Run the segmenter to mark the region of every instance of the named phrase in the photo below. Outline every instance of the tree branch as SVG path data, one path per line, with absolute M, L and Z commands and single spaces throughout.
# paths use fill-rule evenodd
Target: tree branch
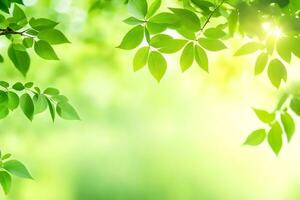
M 206 26 L 210 21 L 210 20 L 217 10 L 222 6 L 225 1 L 226 0 L 222 0 L 220 4 L 211 12 L 204 24 L 201 29 L 202 32 Z

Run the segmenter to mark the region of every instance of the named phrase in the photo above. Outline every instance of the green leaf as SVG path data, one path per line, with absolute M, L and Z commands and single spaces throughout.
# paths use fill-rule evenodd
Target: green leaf
M 276 59 L 275 59 L 271 61 L 268 68 L 268 75 L 270 80 L 274 87 L 279 88 L 280 85 L 282 81 L 287 81 L 287 72 L 285 67 L 280 60 Z
M 10 59 L 13 63 L 16 68 L 17 68 L 25 77 L 29 69 L 30 63 L 30 58 L 25 48 L 23 50 L 22 48 L 23 46 L 19 44 L 11 44 L 8 49 L 8 55 Z
M 166 71 L 167 67 L 167 63 L 165 59 L 159 52 L 154 51 L 150 52 L 150 53 L 148 61 L 148 65 L 150 72 L 155 79 L 159 82 L 161 82 L 160 81 L 164 75 Z
M 31 18 L 29 22 L 30 26 L 34 29 L 39 31 L 47 29 L 49 29 L 53 28 L 58 25 L 58 23 L 51 20 L 45 18 L 41 18 L 35 19 L 36 18 Z
M 195 59 L 198 64 L 201 68 L 207 72 L 209 71 L 208 66 L 208 58 L 206 53 L 199 45 L 195 45 L 195 51 L 194 49 L 195 55 Z
M 147 22 L 147 26 L 151 25 L 151 23 L 160 26 L 161 29 L 165 29 L 166 27 L 173 28 L 178 28 L 181 24 L 180 20 L 176 15 L 172 13 L 162 12 L 150 18 L 148 24 Z
M 135 72 L 139 70 L 145 66 L 147 64 L 149 53 L 150 48 L 148 47 L 143 47 L 137 51 L 134 57 L 133 62 L 133 68 Z
M 0 119 L 3 119 L 8 116 L 9 112 L 8 108 L 6 107 L 8 106 L 1 106 L 0 109 Z
M 5 153 L 7 154 L 3 155 L 1 159 L 4 160 L 5 160 L 11 157 L 12 155 L 9 153 Z
M 174 8 L 170 8 L 171 11 L 176 14 L 181 21 L 183 26 L 187 27 L 191 30 L 195 32 L 200 30 L 201 28 L 200 20 L 199 19 L 197 15 L 193 12 L 186 9 Z
M 171 43 L 169 45 L 159 48 L 159 51 L 166 54 L 170 54 L 175 53 L 182 49 L 187 42 L 187 40 L 179 39 L 173 39 Z
M 190 42 L 190 43 L 186 45 L 182 52 L 182 54 L 180 60 L 180 64 L 182 72 L 183 72 L 190 68 L 193 63 L 195 55 L 194 54 L 194 46 L 193 42 Z
M 268 54 L 266 53 L 261 53 L 258 57 L 256 61 L 255 68 L 255 75 L 257 75 L 261 74 L 264 70 L 268 62 Z
M 221 41 L 216 39 L 200 38 L 198 41 L 201 46 L 206 49 L 210 51 L 219 51 L 227 48 L 225 44 Z
M 18 82 L 16 83 L 11 87 L 15 90 L 20 91 L 21 91 L 25 89 L 25 87 L 22 83 Z
M 23 45 L 27 48 L 31 48 L 33 46 L 34 40 L 33 38 L 29 37 L 28 38 L 24 38 L 22 44 L 23 42 Z
M 119 48 L 127 50 L 130 50 L 135 48 L 141 44 L 143 40 L 144 36 L 144 30 L 143 26 L 139 25 L 140 26 L 137 26 L 132 29 L 126 34 L 121 43 L 118 47 Z
M 224 31 L 219 28 L 209 28 L 205 30 L 204 35 L 209 38 L 218 39 L 223 37 L 227 34 Z
M 53 100 L 57 102 L 68 102 L 68 98 L 66 96 L 62 95 L 56 95 L 51 97 L 52 99 Z
M 238 49 L 234 55 L 235 56 L 241 56 L 253 53 L 263 48 L 263 45 L 260 43 L 254 42 L 250 42 L 244 45 L 239 49 Z
M 26 93 L 24 94 L 20 97 L 20 105 L 23 112 L 27 118 L 31 121 L 32 121 L 34 113 L 34 105 L 32 100 L 29 94 Z
M 11 186 L 11 176 L 8 172 L 1 170 L 0 171 L 0 183 L 2 187 L 5 194 L 8 194 L 10 190 Z
M 59 90 L 58 89 L 49 87 L 50 88 L 45 89 L 43 93 L 49 95 L 58 95 L 59 94 Z
M 246 145 L 256 146 L 260 144 L 265 140 L 266 136 L 266 131 L 263 129 L 260 129 L 253 131 L 247 138 L 245 142 L 243 143 Z
M 145 15 L 146 16 L 148 8 L 148 5 L 146 0 L 129 0 L 128 3 L 128 9 L 130 14 L 135 17 L 140 19 L 144 19 Z
M 238 22 L 238 12 L 235 10 L 233 10 L 230 14 L 228 18 L 228 25 L 229 33 L 232 37 L 233 36 L 236 30 Z
M 287 37 L 283 37 L 285 38 L 280 38 L 278 42 L 277 43 L 277 51 L 280 57 L 287 62 L 290 63 L 292 54 L 292 46 L 290 42 L 291 42 L 289 38 Z
M 6 106 L 8 103 L 8 97 L 7 93 L 1 90 L 0 91 L 0 106 Z
M 0 86 L 5 87 L 3 88 L 8 88 L 10 86 L 9 83 L 8 83 L 4 81 L 0 81 Z
M 275 115 L 274 113 L 270 113 L 266 111 L 259 109 L 253 109 L 256 115 L 260 120 L 261 121 L 265 123 L 270 123 L 274 121 L 275 119 Z
M 14 160 L 9 160 L 3 164 L 3 168 L 12 174 L 21 178 L 33 179 L 32 178 L 32 177 L 27 169 L 24 164 L 23 165 L 20 161 Z
M 177 39 L 173 39 L 171 36 L 163 34 L 157 34 L 159 35 L 155 35 L 150 41 L 150 45 L 158 49 L 160 52 L 168 54 L 174 53 L 180 50 L 186 44 L 187 40 Z
M 57 60 L 59 59 L 56 54 L 54 50 L 49 43 L 43 40 L 38 40 L 40 41 L 35 42 L 34 47 L 34 49 L 37 54 L 38 55 L 42 58 L 48 60 Z
M 17 94 L 11 91 L 9 91 L 7 92 L 8 100 L 8 108 L 11 110 L 13 110 L 17 108 L 19 104 L 19 98 Z
M 148 12 L 146 16 L 146 18 L 149 18 L 153 16 L 157 11 L 160 7 L 161 5 L 161 0 L 154 0 L 152 4 L 150 6 Z
M 295 132 L 295 124 L 293 118 L 286 112 L 282 114 L 281 115 L 281 121 L 283 125 L 288 141 L 290 141 Z
M 300 99 L 296 98 L 293 98 L 290 103 L 290 106 L 291 108 L 294 112 L 296 114 L 299 116 L 300 116 Z
M 130 18 L 125 19 L 123 22 L 129 25 L 140 25 L 146 22 L 141 20 L 140 20 L 133 17 L 128 17 Z
M 59 116 L 64 119 L 69 120 L 80 120 L 80 118 L 75 109 L 67 102 L 59 102 L 56 107 L 56 110 Z
M 13 13 L 13 17 L 12 19 L 14 23 L 20 23 L 18 22 L 23 21 L 25 22 L 24 25 L 28 24 L 27 23 L 27 19 L 26 16 L 24 12 L 20 7 L 15 4 L 14 7 Z
M 51 117 L 53 122 L 55 121 L 55 108 L 52 102 L 47 98 L 48 105 Z
M 37 93 L 36 96 L 35 94 L 33 98 L 34 106 L 34 114 L 38 114 L 46 110 L 48 105 L 47 98 L 45 95 L 41 94 L 38 95 Z
M 56 29 L 46 29 L 48 30 L 43 30 L 38 33 L 38 35 L 37 35 L 40 40 L 43 40 L 48 42 L 53 45 L 57 44 L 70 43 L 70 42 L 62 32 Z
M 281 149 L 282 145 L 282 129 L 278 122 L 277 122 L 272 125 L 271 129 L 268 134 L 268 142 L 273 151 L 276 155 L 278 155 Z

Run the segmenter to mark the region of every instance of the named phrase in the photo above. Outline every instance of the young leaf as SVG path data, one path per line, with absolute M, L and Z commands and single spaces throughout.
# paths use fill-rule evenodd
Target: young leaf
M 238 49 L 234 55 L 235 56 L 242 56 L 244 55 L 253 53 L 257 51 L 258 50 L 263 48 L 263 45 L 260 43 L 254 42 L 250 42 L 244 45 L 239 49 Z
M 273 151 L 276 155 L 278 155 L 281 149 L 282 145 L 282 129 L 278 122 L 277 122 L 272 125 L 271 129 L 268 134 L 268 142 Z
M 268 62 L 268 54 L 266 53 L 261 53 L 258 57 L 256 61 L 255 68 L 255 75 L 257 75 L 261 74 L 264 70 Z
M 11 44 L 8 49 L 8 55 L 10 59 L 13 63 L 16 68 L 24 75 L 22 76 L 26 76 L 27 73 L 29 69 L 30 63 L 30 58 L 27 52 L 26 51 L 25 46 L 24 49 L 23 49 L 19 47 L 24 47 L 20 44 Z
M 159 52 L 153 51 L 149 54 L 148 64 L 149 70 L 153 77 L 159 82 L 161 82 L 160 81 L 164 75 L 166 71 L 167 67 L 167 63 L 165 59 Z
M 148 47 L 144 47 L 140 49 L 139 49 L 136 53 L 133 60 L 133 68 L 135 72 L 142 68 L 147 64 L 149 52 L 150 48 Z
M 274 113 L 270 113 L 266 111 L 258 109 L 253 109 L 256 115 L 260 120 L 261 121 L 265 123 L 270 123 L 274 121 L 275 119 L 275 115 Z
M 130 14 L 135 17 L 140 19 L 144 19 L 145 15 L 146 16 L 148 8 L 148 5 L 146 0 L 129 0 L 128 3 L 128 9 Z
M 24 94 L 20 97 L 20 105 L 23 112 L 30 121 L 32 121 L 34 112 L 34 105 L 32 100 L 29 94 L 26 93 Z
M 255 131 L 254 131 L 249 135 L 244 143 L 246 145 L 248 145 L 255 146 L 260 144 L 265 140 L 266 136 L 266 131 L 263 129 L 259 129 Z
M 210 51 L 219 51 L 227 48 L 225 44 L 221 41 L 216 39 L 200 38 L 198 41 L 201 46 L 206 49 Z
M 300 116 L 300 99 L 296 98 L 293 98 L 290 103 L 290 106 L 291 108 L 294 112 L 296 114 L 299 116 Z
M 36 18 L 31 18 L 29 22 L 30 26 L 34 29 L 38 31 L 43 31 L 41 30 L 49 29 L 53 28 L 58 25 L 58 23 L 51 20 L 45 18 L 41 18 L 35 19 Z
M 146 16 L 146 18 L 149 18 L 153 16 L 157 11 L 160 7 L 161 5 L 161 0 L 154 0 L 152 4 L 150 6 L 148 12 Z
M 288 143 L 291 139 L 295 131 L 295 124 L 293 118 L 286 112 L 282 114 L 281 115 L 281 121 L 283 125 L 288 141 Z
M 75 109 L 67 102 L 59 102 L 56 107 L 56 112 L 57 110 L 58 115 L 64 119 L 69 120 L 80 120 L 80 118 Z
M 48 60 L 57 60 L 59 59 L 54 50 L 49 43 L 43 40 L 38 40 L 40 41 L 35 42 L 34 47 L 34 49 L 37 54 L 38 55 L 42 58 Z
M 4 162 L 3 167 L 6 170 L 12 174 L 21 178 L 33 179 L 26 167 L 20 161 L 14 160 L 8 160 L 10 161 Z
M 143 26 L 139 25 L 132 29 L 126 34 L 121 43 L 118 47 L 119 48 L 127 50 L 130 50 L 135 48 L 140 45 L 143 40 L 144 36 L 144 30 Z
M 208 66 L 208 58 L 206 53 L 199 45 L 195 45 L 195 49 L 194 51 L 195 55 L 195 59 L 198 64 L 201 68 L 207 72 L 209 71 Z
M 56 29 L 47 29 L 39 32 L 38 35 L 37 35 L 40 40 L 43 40 L 48 42 L 53 45 L 57 44 L 70 43 L 70 42 L 62 32 Z
M 193 63 L 195 55 L 194 54 L 194 46 L 193 42 L 190 42 L 190 43 L 186 45 L 182 52 L 181 58 L 180 59 L 180 63 L 182 72 L 186 71 L 189 67 L 190 68 Z
M 0 170 L 0 183 L 2 187 L 5 194 L 8 194 L 10 190 L 11 186 L 11 175 L 7 172 L 3 170 Z
M 275 59 L 271 61 L 268 68 L 268 75 L 271 82 L 276 88 L 280 88 L 279 87 L 282 81 L 287 81 L 287 72 L 285 67 L 280 60 L 276 59 Z

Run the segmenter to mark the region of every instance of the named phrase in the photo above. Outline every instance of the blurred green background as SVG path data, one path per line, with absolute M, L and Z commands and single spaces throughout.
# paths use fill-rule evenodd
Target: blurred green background
M 95 1 L 89 0 L 26 0 L 28 16 L 48 17 L 61 22 L 59 26 L 73 43 L 56 47 L 61 59 L 59 62 L 44 61 L 33 54 L 33 62 L 28 77 L 24 80 L 9 61 L 1 65 L 1 80 L 31 81 L 43 88 L 49 86 L 56 87 L 69 97 L 81 116 L 82 122 L 73 122 L 61 120 L 51 124 L 49 113 L 41 114 L 31 124 L 19 110 L 0 122 L 1 148 L 26 164 L 34 176 L 34 182 L 15 178 L 11 193 L 5 197 L 1 191 L 0 199 L 11 200 L 200 200 L 204 199 L 213 200 L 258 200 L 292 200 L 300 198 L 299 188 L 300 184 L 300 137 L 298 133 L 289 145 L 285 145 L 278 159 L 265 144 L 257 148 L 242 146 L 243 141 L 251 131 L 262 126 L 252 111 L 250 107 L 273 108 L 276 103 L 276 92 L 265 77 L 253 78 L 253 58 L 232 58 L 232 53 L 243 41 L 232 41 L 230 49 L 218 54 L 210 54 L 211 74 L 206 74 L 196 65 L 186 73 L 181 74 L 177 55 L 168 56 L 168 71 L 160 85 L 151 76 L 146 68 L 134 74 L 130 63 L 134 53 L 115 48 L 129 29 L 122 21 L 128 16 L 126 8 L 119 0 L 101 0 L 90 10 Z M 6 40 L 1 38 L 2 51 L 6 50 Z M 168 0 L 168 5 L 179 3 L 174 0 Z M 295 67 L 290 69 L 297 71 Z

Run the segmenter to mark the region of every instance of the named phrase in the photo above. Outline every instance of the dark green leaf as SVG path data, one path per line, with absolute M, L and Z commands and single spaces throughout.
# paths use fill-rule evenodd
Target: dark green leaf
M 17 69 L 18 69 L 25 77 L 29 69 L 30 63 L 30 58 L 25 48 L 23 49 L 20 47 L 24 47 L 19 44 L 11 44 L 8 49 L 8 55 L 11 60 Z
M 174 8 L 170 8 L 171 11 L 176 14 L 181 21 L 183 26 L 184 26 L 195 32 L 200 30 L 201 28 L 201 26 L 200 21 L 198 17 L 195 13 L 191 11 L 186 9 Z
M 20 97 L 20 105 L 23 112 L 30 121 L 32 121 L 34 112 L 34 105 L 32 100 L 29 94 L 26 93 L 24 94 Z
M 11 87 L 15 90 L 20 91 L 21 91 L 25 89 L 25 87 L 22 83 L 18 82 L 16 83 Z
M 29 37 L 28 38 L 24 38 L 23 41 L 23 45 L 27 48 L 31 48 L 33 46 L 34 40 L 33 38 Z
M 52 102 L 48 99 L 47 100 L 49 109 L 51 117 L 53 122 L 55 121 L 55 108 Z
M 44 18 L 39 18 L 37 19 L 33 18 L 31 19 L 30 19 L 29 23 L 32 28 L 39 31 L 47 29 L 53 28 L 58 25 L 58 23 L 48 19 Z
M 300 116 L 300 99 L 296 98 L 293 98 L 291 101 L 290 106 L 291 108 L 295 113 L 296 114 L 299 116 Z
M 48 105 L 47 98 L 45 95 L 41 94 L 40 95 L 36 94 L 33 98 L 34 106 L 34 114 L 38 114 L 46 110 Z
M 50 88 L 48 88 L 44 90 L 44 94 L 53 95 L 58 95 L 59 94 L 59 90 L 58 89 L 49 87 Z
M 62 32 L 56 29 L 46 29 L 48 30 L 43 30 L 38 33 L 38 38 L 41 40 L 47 41 L 49 43 L 53 45 L 58 44 L 66 43 L 70 43 L 70 42 Z
M 57 60 L 59 59 L 56 54 L 54 50 L 49 43 L 43 40 L 38 40 L 40 41 L 35 42 L 34 47 L 34 49 L 37 54 L 38 55 L 42 58 L 48 60 Z

